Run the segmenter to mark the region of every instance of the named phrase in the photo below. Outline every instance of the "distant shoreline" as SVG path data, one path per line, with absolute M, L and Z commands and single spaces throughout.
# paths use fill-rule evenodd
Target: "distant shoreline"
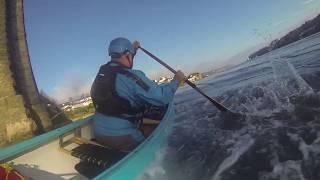
M 248 60 L 254 60 L 256 57 L 261 56 L 267 53 L 272 51 L 290 44 L 320 32 L 320 14 L 314 18 L 310 20 L 307 21 L 303 24 L 297 28 L 291 31 L 284 36 L 279 39 L 276 39 L 271 42 L 268 46 L 262 48 L 255 52 L 250 55 L 249 54 Z

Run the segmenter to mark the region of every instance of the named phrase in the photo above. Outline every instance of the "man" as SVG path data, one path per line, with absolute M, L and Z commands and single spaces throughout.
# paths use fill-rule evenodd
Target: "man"
M 145 109 L 151 106 L 166 106 L 172 101 L 174 94 L 178 87 L 179 83 L 185 79 L 184 74 L 178 70 L 173 79 L 170 83 L 163 85 L 159 85 L 147 78 L 142 71 L 132 69 L 133 65 L 133 59 L 140 44 L 136 41 L 132 44 L 128 39 L 122 38 L 116 38 L 110 42 L 108 50 L 111 61 L 101 66 L 91 88 L 91 96 L 96 109 L 94 117 L 93 129 L 96 140 L 100 143 L 110 147 L 125 151 L 131 150 L 144 140 L 144 136 L 139 130 L 139 124 L 142 120 Z

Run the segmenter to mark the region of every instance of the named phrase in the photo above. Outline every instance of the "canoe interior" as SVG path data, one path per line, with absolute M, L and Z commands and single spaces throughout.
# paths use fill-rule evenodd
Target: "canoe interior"
M 83 123 L 79 123 L 72 128 L 63 129 L 57 135 L 57 137 L 49 141 L 41 142 L 41 136 L 38 145 L 34 141 L 35 145 L 31 148 L 22 150 L 18 148 L 14 149 L 7 148 L 9 149 L 0 150 L 0 163 L 7 162 L 13 162 L 16 169 L 23 174 L 34 179 L 53 179 L 57 180 L 62 179 L 90 179 L 96 176 L 123 158 L 127 153 L 116 151 L 101 145 L 94 141 L 94 139 L 91 127 L 91 117 L 88 117 Z M 141 129 L 146 137 L 150 135 L 155 130 L 159 123 L 159 121 L 149 120 L 151 119 L 145 119 L 143 124 L 141 125 Z M 29 145 L 22 146 L 19 148 L 30 147 L 30 143 Z M 11 157 L 7 152 L 12 152 Z

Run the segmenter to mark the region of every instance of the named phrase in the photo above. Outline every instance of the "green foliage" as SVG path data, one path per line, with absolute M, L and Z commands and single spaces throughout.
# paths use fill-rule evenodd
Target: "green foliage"
M 95 109 L 92 103 L 85 107 L 82 107 L 76 108 L 70 111 L 66 111 L 65 114 L 69 119 L 76 120 L 82 118 L 83 118 L 94 113 L 95 111 Z

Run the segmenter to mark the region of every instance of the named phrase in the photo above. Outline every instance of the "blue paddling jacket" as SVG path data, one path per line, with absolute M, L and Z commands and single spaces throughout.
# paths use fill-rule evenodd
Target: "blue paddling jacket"
M 138 129 L 139 124 L 143 118 L 145 110 L 151 107 L 166 107 L 171 102 L 180 82 L 174 79 L 170 83 L 159 85 L 147 78 L 142 71 L 127 68 L 120 64 L 112 61 L 101 66 L 91 88 L 91 95 L 96 111 L 94 118 L 93 129 L 94 133 L 106 136 L 119 136 L 130 135 L 138 142 L 142 141 L 144 138 L 142 134 Z

